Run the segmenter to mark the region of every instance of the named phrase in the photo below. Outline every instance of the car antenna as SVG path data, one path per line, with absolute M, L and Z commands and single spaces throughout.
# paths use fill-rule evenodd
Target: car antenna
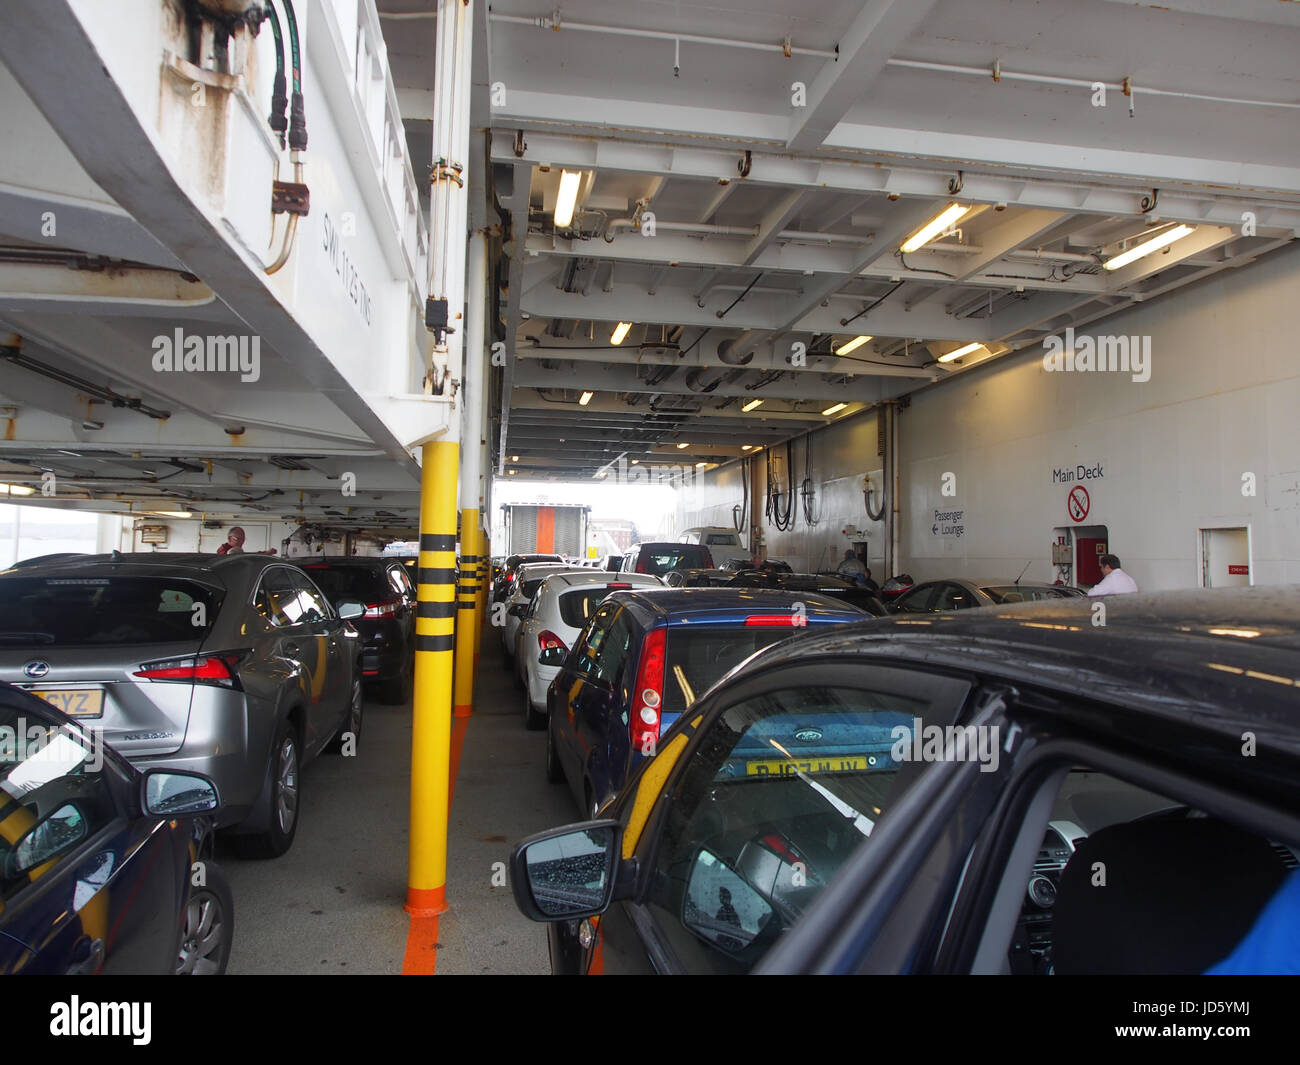
M 1022 570 L 1019 575 L 1016 579 L 1014 583 L 1017 587 L 1024 574 L 1032 563 L 1032 558 Z

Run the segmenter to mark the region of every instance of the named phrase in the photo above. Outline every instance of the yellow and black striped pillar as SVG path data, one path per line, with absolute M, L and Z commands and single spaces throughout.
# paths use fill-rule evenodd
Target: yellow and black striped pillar
M 492 582 L 491 563 L 491 544 L 486 532 L 480 529 L 480 552 L 478 593 L 476 597 L 474 651 L 475 671 L 477 669 L 484 630 L 487 624 L 488 602 Z
M 454 442 L 431 442 L 422 446 L 421 506 L 412 745 L 411 816 L 407 911 L 418 916 L 434 916 L 447 910 L 445 895 L 449 801 L 455 617 L 458 444 Z
M 476 613 L 481 539 L 478 526 L 478 509 L 461 510 L 461 550 L 455 620 L 455 680 L 453 713 L 456 718 L 472 716 L 475 669 L 476 627 Z

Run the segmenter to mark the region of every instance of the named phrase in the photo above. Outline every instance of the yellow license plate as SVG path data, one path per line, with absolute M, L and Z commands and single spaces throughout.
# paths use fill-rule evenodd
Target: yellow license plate
M 787 776 L 830 772 L 863 771 L 882 763 L 884 756 L 880 755 L 868 756 L 839 756 L 801 760 L 768 760 L 748 761 L 746 768 L 746 776 Z
M 71 717 L 101 717 L 103 712 L 104 693 L 102 689 L 44 689 L 30 692 Z

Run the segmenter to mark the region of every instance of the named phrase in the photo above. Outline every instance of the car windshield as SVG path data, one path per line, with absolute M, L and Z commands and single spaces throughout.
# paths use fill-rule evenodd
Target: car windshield
M 349 565 L 333 566 L 325 564 L 307 564 L 302 567 L 331 602 L 336 604 L 344 600 L 355 600 L 370 603 L 393 598 L 395 594 L 382 571 L 374 567 Z
M 679 714 L 690 707 L 707 690 L 733 668 L 756 652 L 793 634 L 795 628 L 782 626 L 755 626 L 699 627 L 679 624 L 669 626 L 666 642 L 665 690 L 663 694 L 663 712 L 667 715 Z
M 705 549 L 697 545 L 674 545 L 664 544 L 644 549 L 638 571 L 645 572 L 660 576 L 676 569 L 706 568 L 709 563 Z
M 561 618 L 565 625 L 575 628 L 581 628 L 602 600 L 611 593 L 605 585 L 592 585 L 567 591 L 559 596 L 559 607 Z
M 77 576 L 66 573 L 60 576 L 7 578 L 0 581 L 0 649 L 15 647 L 115 645 L 140 643 L 197 642 L 207 635 L 215 621 L 223 597 L 216 588 L 191 580 L 159 577 L 117 576 Z

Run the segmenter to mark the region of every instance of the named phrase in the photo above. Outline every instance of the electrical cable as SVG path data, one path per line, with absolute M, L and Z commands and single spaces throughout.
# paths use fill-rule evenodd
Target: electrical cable
M 277 133 L 282 151 L 286 146 L 286 134 L 288 127 L 288 115 L 289 100 L 286 86 L 285 63 L 285 47 L 281 23 L 274 7 L 268 0 L 265 9 L 267 16 L 270 20 L 276 55 L 276 71 L 273 82 L 271 112 L 268 120 L 270 127 Z
M 812 451 L 812 433 L 805 435 L 805 455 L 804 476 L 800 490 L 802 507 L 805 523 L 809 528 L 815 527 L 821 520 L 817 512 L 815 485 L 813 474 Z
M 735 300 L 724 309 L 715 313 L 717 318 L 721 319 L 743 299 L 760 279 L 764 276 L 764 272 L 760 271 L 751 281 Z

